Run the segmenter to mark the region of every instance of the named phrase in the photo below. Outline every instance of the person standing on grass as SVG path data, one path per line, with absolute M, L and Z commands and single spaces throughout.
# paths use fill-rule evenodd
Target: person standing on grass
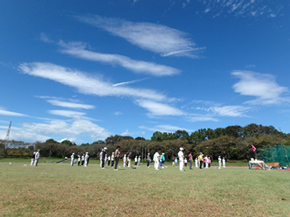
M 179 166 L 178 165 L 178 161 L 176 156 L 174 161 L 175 163 L 175 167 Z
M 126 154 L 124 154 L 123 161 L 123 167 L 126 167 L 127 161 Z
M 211 163 L 211 159 L 212 158 L 208 157 L 208 165 L 210 169 Z
M 184 166 L 187 167 L 187 158 L 184 158 Z
M 188 156 L 189 162 L 189 167 L 191 171 L 192 169 L 192 164 L 193 158 L 192 157 L 192 153 L 190 152 Z
M 120 146 L 117 146 L 116 150 L 115 151 L 114 156 L 116 161 L 115 166 L 115 170 L 118 170 L 118 164 L 120 156 Z
M 130 151 L 127 158 L 128 163 L 128 167 L 132 166 L 131 165 L 131 158 L 132 152 Z
M 198 168 L 199 167 L 198 164 L 198 158 L 195 158 L 195 167 Z
M 33 152 L 33 154 L 31 158 L 31 164 L 29 165 L 33 166 L 34 165 L 35 157 L 35 153 L 37 152 Z
M 78 152 L 78 166 L 80 166 L 81 158 L 80 154 Z
M 100 167 L 102 167 L 102 160 L 103 152 L 103 148 L 100 153 Z
M 179 163 L 179 167 L 180 171 L 185 171 L 183 170 L 184 168 L 184 155 L 183 150 L 185 150 L 181 147 L 179 152 L 178 153 Z
M 102 168 L 100 169 L 105 169 L 105 161 L 107 153 L 106 152 L 107 148 L 105 147 L 104 147 L 102 155 Z
M 83 154 L 81 158 L 82 162 L 81 161 L 81 166 L 85 165 L 84 164 L 85 158 L 85 154 Z
M 252 150 L 254 154 L 254 160 L 256 160 L 256 148 L 252 143 L 251 147 L 252 145 Z
M 208 156 L 206 155 L 204 159 L 205 163 L 205 168 L 208 169 Z
M 150 167 L 151 161 L 150 153 L 148 153 L 147 158 L 147 168 L 149 168 Z
M 161 167 L 164 168 L 165 158 L 165 153 L 162 153 L 161 160 Z
M 139 154 L 138 161 L 138 167 L 140 167 L 141 160 L 141 156 Z
M 34 166 L 38 166 L 38 162 L 40 157 L 40 151 L 39 148 L 35 154 Z
M 86 154 L 84 158 L 85 160 L 85 167 L 87 167 L 89 162 L 89 155 L 87 151 Z
M 221 157 L 219 155 L 218 160 L 219 165 L 218 169 L 221 169 Z
M 160 156 L 158 152 L 159 151 L 156 151 L 153 157 L 154 165 L 155 170 L 159 170 L 158 166 L 159 167 Z
M 117 146 L 116 151 L 115 149 L 115 154 L 114 155 L 116 160 L 115 169 L 116 170 L 118 170 L 118 165 L 120 157 L 121 152 L 120 151 L 120 146 Z
M 114 153 L 115 152 L 112 152 L 111 159 L 111 167 L 115 166 L 114 165 L 115 158 Z
M 225 167 L 225 160 L 224 156 L 222 160 L 223 166 L 224 169 Z
M 135 161 L 135 168 L 137 166 L 138 158 L 136 154 L 134 161 Z
M 75 155 L 74 157 L 75 153 L 72 153 L 71 158 L 70 156 L 71 162 L 71 166 L 75 165 L 74 164 L 74 159 Z
M 108 166 L 110 166 L 111 161 L 111 157 L 109 155 L 108 157 Z
M 198 157 L 198 158 L 200 165 L 200 169 L 202 169 L 203 163 L 203 155 L 201 152 L 199 156 Z

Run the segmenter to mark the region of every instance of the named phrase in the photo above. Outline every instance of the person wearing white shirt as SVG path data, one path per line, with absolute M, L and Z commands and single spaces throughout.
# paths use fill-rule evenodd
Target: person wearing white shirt
M 199 167 L 198 164 L 198 158 L 195 158 L 195 167 L 198 168 Z
M 140 167 L 141 157 L 139 154 L 138 161 L 138 165 L 136 166 Z
M 126 162 L 127 164 L 126 160 L 127 158 L 126 157 L 126 153 L 123 158 L 123 164 L 124 162 L 123 167 L 126 167 Z
M 87 167 L 88 166 L 89 156 L 88 152 L 86 152 L 85 159 L 85 167 Z
M 225 167 L 225 160 L 224 156 L 222 160 L 223 166 L 224 169 Z
M 76 153 L 72 153 L 70 160 L 71 158 L 71 166 L 75 165 L 74 164 L 74 154 Z
M 108 166 L 110 166 L 111 158 L 112 157 L 108 156 Z
M 206 166 L 205 168 L 208 168 L 208 156 L 206 154 L 205 158 L 205 162 Z
M 183 150 L 184 150 L 181 146 L 179 153 L 178 151 L 179 163 L 179 167 L 180 171 L 185 171 L 183 170 L 184 166 L 184 155 Z
M 103 149 L 102 149 L 100 153 L 100 167 L 102 167 L 102 161 Z
M 81 161 L 81 166 L 83 166 L 85 161 L 85 154 L 83 154 L 81 158 L 82 162 Z
M 219 155 L 218 160 L 219 165 L 218 169 L 221 169 L 221 157 Z
M 160 156 L 158 152 L 159 151 L 156 151 L 153 157 L 154 165 L 155 170 L 159 170 L 159 166 Z
M 115 155 L 114 157 L 114 152 L 112 152 L 111 159 L 111 167 L 115 166 L 114 165 Z
M 40 152 L 39 154 L 40 150 L 39 150 L 35 153 L 35 157 L 34 166 L 38 166 L 38 162 L 40 157 Z
M 81 157 L 79 153 L 78 154 L 78 166 L 81 166 Z

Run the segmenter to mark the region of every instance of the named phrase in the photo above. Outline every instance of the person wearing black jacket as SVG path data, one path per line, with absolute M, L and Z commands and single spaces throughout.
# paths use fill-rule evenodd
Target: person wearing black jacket
M 35 157 L 35 153 L 37 152 L 33 152 L 33 154 L 31 158 L 31 164 L 29 165 L 33 166 L 34 165 Z

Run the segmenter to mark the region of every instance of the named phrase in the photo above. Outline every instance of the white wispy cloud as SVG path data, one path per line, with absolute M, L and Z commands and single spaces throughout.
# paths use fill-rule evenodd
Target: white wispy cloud
M 198 110 L 202 110 L 208 112 L 212 115 L 219 116 L 237 117 L 246 117 L 245 113 L 249 111 L 251 109 L 250 107 L 240 106 L 211 106 L 209 107 L 199 107 L 195 108 Z
M 268 74 L 263 74 L 255 72 L 249 71 L 233 71 L 231 74 L 240 79 L 240 81 L 233 85 L 234 91 L 242 95 L 256 97 L 256 99 L 248 101 L 245 103 L 256 104 L 278 104 L 282 102 L 289 101 L 289 97 L 283 97 L 282 94 L 289 92 L 288 87 L 283 87 L 279 85 L 275 82 L 275 76 Z
M 73 119 L 68 121 L 60 120 L 50 120 L 43 123 L 26 123 L 22 124 L 22 127 L 16 128 L 11 129 L 10 138 L 11 139 L 30 142 L 41 141 L 41 142 L 45 141 L 50 138 L 58 138 L 56 137 L 63 138 L 65 137 L 70 138 L 76 138 L 80 135 L 86 135 L 90 137 L 94 141 L 101 139 L 102 141 L 112 134 L 105 129 L 95 124 L 89 120 L 81 119 Z
M 213 117 L 209 115 L 194 115 L 196 116 L 191 116 L 187 117 L 187 120 L 191 122 L 200 122 L 209 121 L 216 122 L 220 121 L 218 119 Z
M 48 111 L 50 114 L 57 115 L 66 117 L 75 118 L 79 118 L 87 114 L 83 112 L 72 111 L 68 110 L 50 110 Z
M 46 43 L 54 43 L 54 41 L 50 39 L 47 35 L 48 34 L 42 33 L 40 35 L 40 40 Z
M 246 117 L 245 113 L 251 109 L 250 107 L 240 106 L 222 106 L 220 107 L 212 107 L 209 109 L 219 116 L 239 117 Z
M 179 109 L 173 107 L 166 104 L 161 103 L 149 100 L 138 100 L 137 102 L 139 106 L 140 106 L 146 109 L 151 113 L 147 114 L 152 117 L 153 116 L 178 116 L 185 115 L 185 113 Z
M 112 85 L 114 87 L 124 85 L 136 83 L 142 81 L 146 80 L 149 78 L 145 78 L 143 79 L 139 79 L 130 81 L 117 83 Z
M 114 112 L 114 115 L 118 116 L 124 114 L 122 112 L 116 111 L 118 112 Z
M 129 136 L 134 134 L 135 133 L 130 133 L 128 130 L 128 128 L 125 132 L 121 133 L 121 136 Z
M 86 73 L 61 66 L 49 63 L 41 63 L 24 63 L 19 66 L 20 71 L 26 74 L 30 75 L 44 78 L 48 79 L 76 88 L 80 93 L 101 96 L 125 96 L 143 98 L 153 100 L 166 100 L 167 97 L 153 90 L 149 89 L 142 89 L 123 87 L 112 87 L 113 84 L 108 82 L 103 81 L 95 76 L 90 75 Z
M 176 126 L 168 125 L 157 125 L 153 127 L 139 126 L 140 129 L 145 129 L 153 132 L 157 131 L 162 132 L 174 132 L 178 130 L 184 130 L 188 132 L 192 132 L 195 130 L 189 129 L 188 129 Z
M 69 108 L 84 109 L 92 109 L 95 107 L 92 105 L 84 104 L 72 102 L 60 101 L 61 100 L 50 99 L 52 100 L 47 100 L 47 102 L 51 103 L 51 104 L 56 106 Z
M 286 7 L 286 9 L 289 5 L 279 2 L 275 1 L 253 0 L 206 0 L 208 1 L 202 0 L 197 1 L 203 6 L 199 6 L 204 14 L 208 13 L 213 14 L 213 18 L 214 17 L 231 14 L 237 17 L 255 17 L 262 16 L 266 17 L 273 18 L 280 14 L 283 14 L 282 10 Z M 196 3 L 198 2 L 193 2 Z
M 86 50 L 86 44 L 79 42 L 73 42 L 67 44 L 61 41 L 59 44 L 64 48 L 60 52 L 71 55 L 75 57 L 84 59 L 94 61 L 115 65 L 119 65 L 127 69 L 136 73 L 148 74 L 156 76 L 165 76 L 179 74 L 180 70 L 172 67 L 158 64 L 151 62 L 147 62 L 138 60 L 134 60 L 128 57 L 122 55 L 114 54 L 108 54 L 95 52 Z
M 1 109 L 0 107 L 0 115 L 7 116 L 11 116 L 22 117 L 27 116 L 27 115 L 15 112 L 4 110 L 6 109 Z
M 76 16 L 77 19 L 83 22 L 96 26 L 105 30 L 109 32 L 114 35 L 121 37 L 125 39 L 129 42 L 143 49 L 151 51 L 159 54 L 165 56 L 186 56 L 196 58 L 198 57 L 198 52 L 202 49 L 196 47 L 196 44 L 189 39 L 184 32 L 161 25 L 150 23 L 135 23 L 119 19 L 107 18 L 102 17 L 98 16 Z

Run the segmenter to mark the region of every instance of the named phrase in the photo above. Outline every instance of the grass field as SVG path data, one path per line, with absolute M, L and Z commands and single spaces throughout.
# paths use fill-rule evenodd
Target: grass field
M 12 162 L 12 166 L 7 162 L 0 162 L 0 169 L 0 216 L 290 216 L 290 171 L 276 171 L 250 170 L 245 167 L 231 167 L 219 170 L 214 167 L 201 170 L 195 168 L 191 171 L 186 167 L 185 172 L 181 172 L 176 168 L 169 167 L 159 171 L 143 166 L 136 169 L 120 168 L 117 172 L 110 168 L 103 170 L 96 164 L 90 164 L 88 168 L 75 166 L 71 167 L 67 164 L 50 164 L 40 163 L 38 167 L 31 167 L 27 161 L 27 166 L 20 162 Z

